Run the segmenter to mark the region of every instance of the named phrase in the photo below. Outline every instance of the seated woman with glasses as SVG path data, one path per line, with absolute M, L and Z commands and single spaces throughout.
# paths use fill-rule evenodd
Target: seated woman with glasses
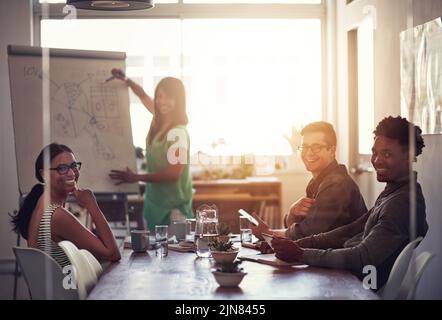
M 120 253 L 116 241 L 108 224 L 96 201 L 95 197 L 92 191 L 88 189 L 78 189 L 77 185 L 81 163 L 77 161 L 71 149 L 65 145 L 53 143 L 43 148 L 35 162 L 35 176 L 40 183 L 35 185 L 25 199 L 17 215 L 13 217 L 14 231 L 19 232 L 27 241 L 29 247 L 40 249 L 54 258 L 62 268 L 70 264 L 69 260 L 57 243 L 63 240 L 68 240 L 75 244 L 79 249 L 85 249 L 89 251 L 98 259 L 115 261 L 120 259 Z M 69 194 L 73 195 L 79 205 L 87 209 L 96 228 L 96 235 L 91 232 L 70 212 L 65 209 L 64 205 Z M 50 160 L 50 167 L 45 166 L 45 156 Z

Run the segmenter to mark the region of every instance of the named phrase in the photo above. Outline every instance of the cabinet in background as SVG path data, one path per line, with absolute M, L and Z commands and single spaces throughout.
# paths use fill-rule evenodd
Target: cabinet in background
M 193 187 L 195 190 L 193 197 L 193 208 L 194 212 L 201 204 L 215 204 L 219 210 L 219 220 L 228 224 L 231 228 L 233 233 L 239 233 L 239 215 L 238 210 L 243 209 L 249 212 L 256 212 L 273 228 L 282 228 L 281 208 L 282 204 L 281 195 L 281 181 L 275 177 L 253 177 L 244 179 L 226 179 L 206 181 L 200 180 L 193 181 Z

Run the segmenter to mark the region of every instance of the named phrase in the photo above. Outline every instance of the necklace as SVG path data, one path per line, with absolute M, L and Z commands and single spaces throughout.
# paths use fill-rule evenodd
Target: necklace
M 64 207 L 64 204 L 63 203 L 59 204 L 61 203 L 52 203 L 48 206 L 55 207 Z

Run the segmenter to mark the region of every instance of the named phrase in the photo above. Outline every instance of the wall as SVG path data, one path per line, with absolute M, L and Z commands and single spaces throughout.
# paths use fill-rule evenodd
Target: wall
M 374 82 L 375 106 L 374 122 L 378 122 L 387 115 L 397 115 L 400 111 L 400 95 L 399 32 L 406 28 L 407 16 L 407 0 L 357 0 L 347 5 L 345 0 L 338 0 L 337 11 L 337 32 L 338 62 L 337 125 L 340 144 L 339 153 L 341 159 L 347 160 L 350 167 L 356 166 L 355 162 L 350 159 L 355 156 L 350 153 L 353 133 L 349 128 L 351 119 L 350 115 L 353 111 L 349 102 L 349 94 L 354 92 L 353 84 L 348 82 L 349 72 L 353 72 L 348 66 L 348 32 L 357 28 L 358 24 L 367 16 L 363 12 L 365 7 L 373 5 L 376 9 L 376 24 L 374 34 Z M 383 188 L 376 180 L 373 174 L 363 173 L 355 177 L 366 200 L 367 206 L 373 206 L 376 197 Z
M 398 34 L 407 27 L 408 0 L 356 0 L 350 5 L 345 5 L 346 0 L 337 0 L 336 16 L 337 26 L 337 86 L 336 111 L 331 115 L 336 115 L 336 123 L 340 144 L 338 157 L 343 163 L 349 164 L 349 117 L 347 75 L 347 31 L 363 18 L 362 9 L 365 5 L 374 5 L 377 10 L 377 27 L 375 37 L 375 122 L 390 114 L 396 115 L 400 113 L 399 100 L 399 43 Z M 15 244 L 15 236 L 11 231 L 7 213 L 17 208 L 18 195 L 10 98 L 6 45 L 11 44 L 20 44 L 29 45 L 31 41 L 30 0 L 15 0 L 13 1 L 0 1 L 0 30 L 9 30 L 1 33 L 0 41 L 0 178 L 2 182 L 0 196 L 0 259 L 12 259 L 11 247 Z M 440 257 L 442 256 L 440 233 L 442 226 L 440 210 L 442 203 L 440 192 L 442 188 L 442 178 L 439 173 L 435 176 L 442 160 L 441 136 L 427 136 L 426 141 L 427 145 L 424 156 L 420 159 L 417 168 L 427 202 L 427 211 L 430 230 L 428 237 L 421 246 L 419 250 L 431 250 L 440 256 L 432 262 L 418 289 L 418 298 L 442 298 L 441 281 L 438 273 L 442 268 Z M 415 0 L 411 2 L 414 24 L 418 25 L 442 15 L 442 0 Z M 369 175 L 360 179 L 363 193 L 377 195 L 382 187 Z M 288 206 L 289 199 L 294 194 L 286 194 L 284 207 Z M 424 168 L 436 168 L 431 171 L 423 172 Z M 366 202 L 372 203 L 372 199 Z
M 30 0 L 15 0 L 13 1 L 0 1 L 0 30 L 3 30 L 0 37 L 0 147 L 0 179 L 1 183 L 0 202 L 0 260 L 13 259 L 12 246 L 15 245 L 16 238 L 15 233 L 11 232 L 11 226 L 9 220 L 8 212 L 17 209 L 19 196 L 16 172 L 16 166 L 12 118 L 10 101 L 9 78 L 7 58 L 7 45 L 12 44 L 30 45 L 31 41 L 31 31 Z
M 416 168 L 419 174 L 419 180 L 426 198 L 427 212 L 427 220 L 430 227 L 426 237 L 418 248 L 417 253 L 424 251 L 429 251 L 435 253 L 436 255 L 423 276 L 420 284 L 417 289 L 416 296 L 421 299 L 442 299 L 442 280 L 440 276 L 440 270 L 442 270 L 442 216 L 441 212 L 442 204 L 442 199 L 440 195 L 442 188 L 442 173 L 439 168 L 442 161 L 442 135 L 426 135 L 425 141 L 426 146 L 423 154 L 420 158 Z M 413 0 L 413 25 L 419 25 L 442 16 L 442 0 Z
M 345 0 L 338 0 L 337 7 L 337 36 L 338 58 L 337 120 L 338 134 L 340 141 L 340 158 L 351 162 L 350 143 L 352 133 L 349 128 L 351 110 L 348 103 L 349 91 L 349 71 L 347 66 L 348 56 L 347 37 L 348 31 L 354 29 L 364 16 L 363 11 L 364 6 L 370 5 L 376 7 L 377 25 L 374 42 L 375 120 L 375 124 L 387 115 L 400 115 L 400 64 L 399 33 L 407 28 L 407 18 L 411 17 L 414 25 L 418 25 L 442 16 L 442 0 L 356 0 L 347 6 Z M 430 231 L 426 239 L 419 248 L 420 251 L 429 250 L 442 257 L 442 244 L 440 234 L 442 230 L 442 222 L 440 212 L 442 205 L 440 194 L 442 187 L 442 178 L 438 171 L 441 161 L 441 153 L 442 135 L 425 136 L 427 146 L 416 167 L 419 180 L 423 188 L 427 206 L 427 220 L 430 225 Z M 442 259 L 436 257 L 431 263 L 418 289 L 417 298 L 442 299 L 442 281 L 438 275 L 442 267 Z M 363 173 L 356 178 L 368 205 L 372 205 L 376 197 L 385 186 L 377 182 L 373 174 Z
M 426 201 L 427 220 L 429 227 L 427 235 L 417 249 L 417 254 L 424 251 L 428 251 L 437 254 L 430 263 L 422 278 L 416 293 L 417 297 L 423 299 L 442 299 L 442 279 L 440 275 L 442 268 L 442 214 L 441 210 L 442 206 L 442 200 L 440 196 L 442 188 L 442 171 L 439 169 L 442 162 L 442 139 L 440 135 L 427 135 L 424 137 L 426 146 L 417 164 L 416 169 L 418 172 L 418 178 L 424 193 Z

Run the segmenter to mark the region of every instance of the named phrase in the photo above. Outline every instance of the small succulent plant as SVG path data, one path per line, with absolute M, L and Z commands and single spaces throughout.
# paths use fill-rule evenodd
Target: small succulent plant
M 233 242 L 231 241 L 220 241 L 220 240 L 215 238 L 215 239 L 210 242 L 209 243 L 208 245 L 210 250 L 215 251 L 220 251 L 224 252 L 233 250 Z
M 240 268 L 239 265 L 243 262 L 240 260 L 236 260 L 236 261 L 228 263 L 222 263 L 220 267 L 215 270 L 219 272 L 230 273 L 239 273 L 243 271 L 243 268 Z
M 218 223 L 216 227 L 218 235 L 229 235 L 231 231 L 230 228 L 230 226 L 228 224 L 221 222 L 219 223 Z

